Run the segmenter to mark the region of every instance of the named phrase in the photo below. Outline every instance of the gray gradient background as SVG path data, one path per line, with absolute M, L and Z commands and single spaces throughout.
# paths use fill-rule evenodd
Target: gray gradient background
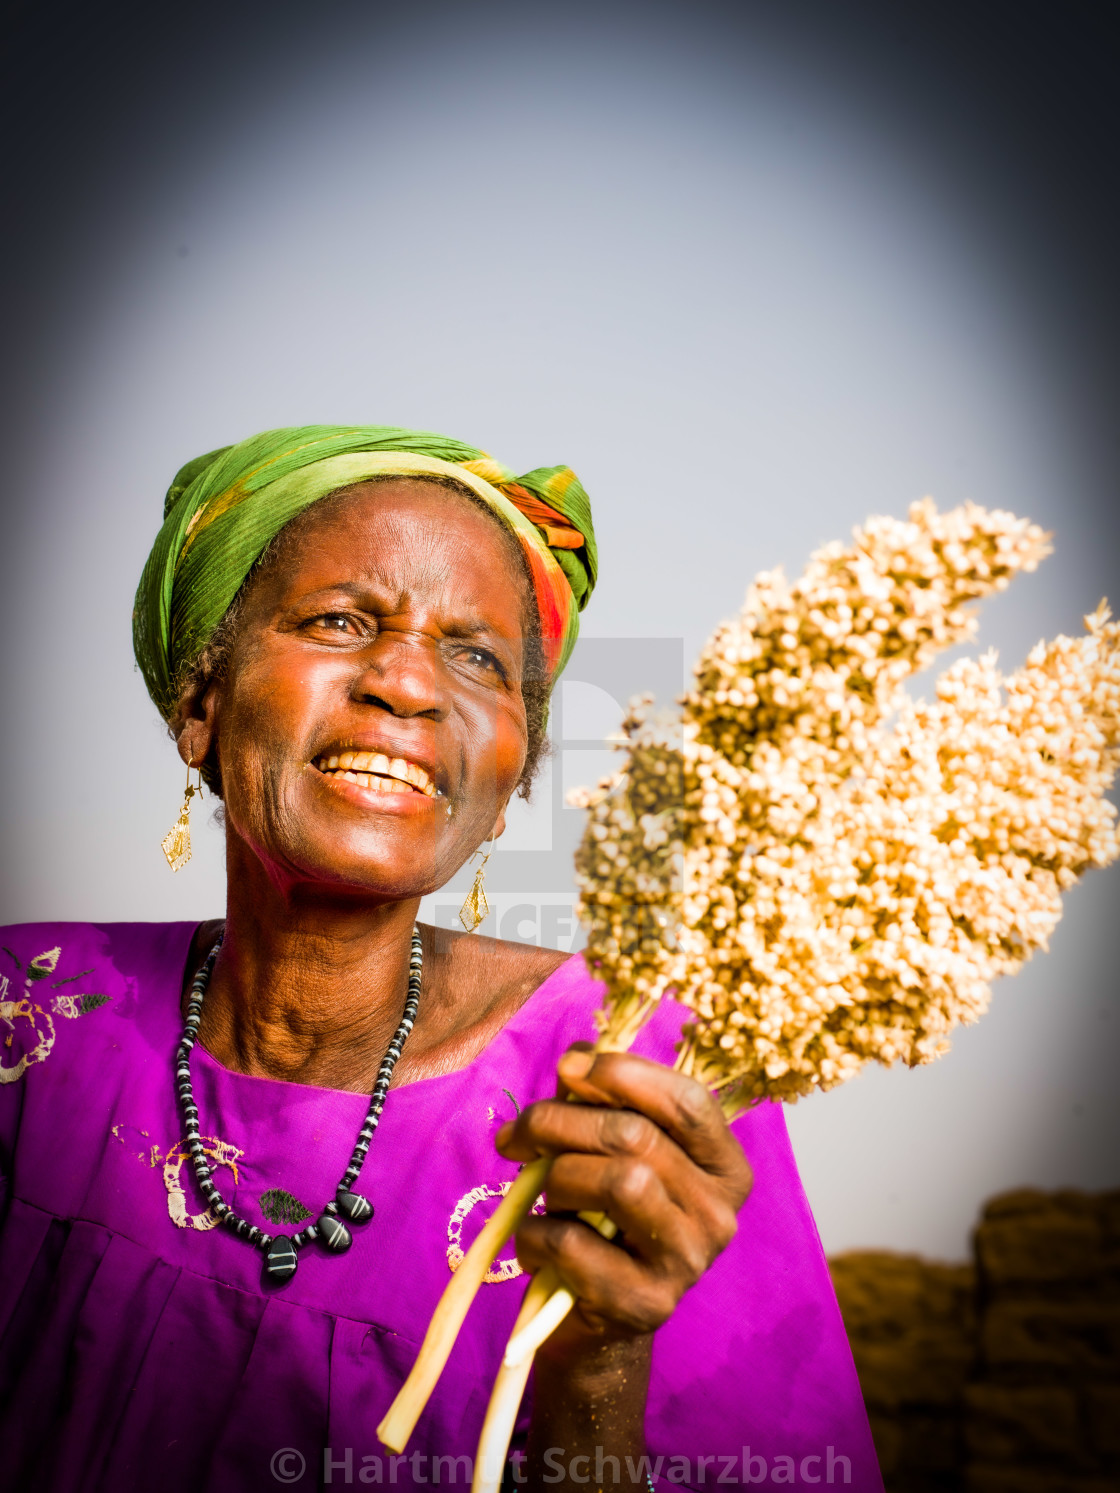
M 1115 169 L 1102 106 L 1109 64 L 1080 7 L 948 7 L 937 21 L 862 5 L 387 8 L 329 1 L 313 10 L 195 7 L 188 21 L 113 6 L 95 18 L 44 5 L 17 15 L 7 37 L 9 171 L 0 612 L 3 642 L 0 919 L 176 919 L 221 912 L 221 829 L 197 823 L 194 863 L 172 878 L 158 846 L 177 809 L 183 772 L 131 664 L 131 597 L 173 470 L 189 456 L 268 426 L 317 420 L 418 424 L 477 442 L 517 468 L 569 461 L 593 495 L 603 578 L 584 622 L 588 638 L 621 639 L 615 695 L 645 686 L 643 640 L 683 638 L 687 660 L 761 567 L 799 569 L 811 548 L 875 511 L 901 514 L 916 496 L 1008 506 L 1054 529 L 1056 555 L 984 611 L 982 638 L 1013 665 L 1039 636 L 1072 629 L 1104 592 L 1120 600 L 1114 491 L 1115 300 L 1105 268 L 1115 244 Z M 991 1014 L 932 1069 L 873 1073 L 789 1112 L 804 1179 L 828 1249 L 878 1244 L 956 1257 L 983 1197 L 1014 1185 L 1117 1184 L 1115 869 L 1076 889 L 1050 952 L 996 991 Z M 492 862 L 503 931 L 571 946 L 564 881 L 526 873 L 526 850 L 566 859 L 579 815 L 557 806 L 563 785 L 597 775 L 598 757 L 567 750 Z M 564 738 L 592 742 L 613 724 L 615 706 L 577 670 L 561 704 Z M 432 902 L 443 919 L 459 898 Z

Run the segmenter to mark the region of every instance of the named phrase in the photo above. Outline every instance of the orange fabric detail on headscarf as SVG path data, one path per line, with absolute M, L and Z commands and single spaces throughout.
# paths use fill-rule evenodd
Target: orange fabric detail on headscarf
M 585 540 L 580 531 L 572 526 L 565 517 L 516 482 L 504 482 L 495 485 L 512 501 L 522 514 L 544 531 L 549 547 L 577 550 L 584 546 Z
M 562 598 L 561 587 L 562 573 L 553 565 L 551 569 L 546 566 L 545 558 L 529 535 L 519 532 L 518 537 L 530 568 L 541 627 L 541 640 L 550 676 L 557 671 L 564 648 L 567 619 L 567 609 Z

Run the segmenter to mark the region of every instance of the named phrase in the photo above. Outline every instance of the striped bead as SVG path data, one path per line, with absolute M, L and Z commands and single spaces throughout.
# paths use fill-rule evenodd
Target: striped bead
M 373 1207 L 365 1197 L 346 1190 L 339 1193 L 337 1200 L 337 1210 L 353 1223 L 361 1223 L 373 1216 L 374 1211 Z
M 270 1280 L 278 1282 L 287 1280 L 295 1273 L 298 1263 L 298 1258 L 291 1239 L 280 1234 L 272 1239 L 267 1251 L 265 1261 L 265 1274 Z
M 333 1252 L 341 1252 L 349 1248 L 352 1241 L 352 1235 L 346 1225 L 338 1218 L 324 1209 L 317 1222 L 316 1230 L 326 1247 Z

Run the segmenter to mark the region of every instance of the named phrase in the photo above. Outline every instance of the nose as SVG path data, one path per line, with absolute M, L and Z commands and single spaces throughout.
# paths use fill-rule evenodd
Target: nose
M 382 630 L 359 657 L 360 664 L 351 684 L 351 699 L 358 703 L 377 706 L 400 718 L 424 717 L 438 722 L 448 715 L 448 703 L 442 663 L 433 644 L 425 638 Z

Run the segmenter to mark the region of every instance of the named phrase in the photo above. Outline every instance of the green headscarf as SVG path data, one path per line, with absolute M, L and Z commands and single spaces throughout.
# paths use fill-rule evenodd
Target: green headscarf
M 179 682 L 206 646 L 258 557 L 281 527 L 311 504 L 349 484 L 384 475 L 452 477 L 470 488 L 501 517 L 520 540 L 534 583 L 546 660 L 552 679 L 563 669 L 578 634 L 578 616 L 596 583 L 597 555 L 589 501 L 575 474 L 567 467 L 540 468 L 519 477 L 480 450 L 439 435 L 390 427 L 311 426 L 270 431 L 194 459 L 180 470 L 166 495 L 163 523 L 141 576 L 133 616 L 134 651 L 149 691 L 165 719 L 174 710 Z

